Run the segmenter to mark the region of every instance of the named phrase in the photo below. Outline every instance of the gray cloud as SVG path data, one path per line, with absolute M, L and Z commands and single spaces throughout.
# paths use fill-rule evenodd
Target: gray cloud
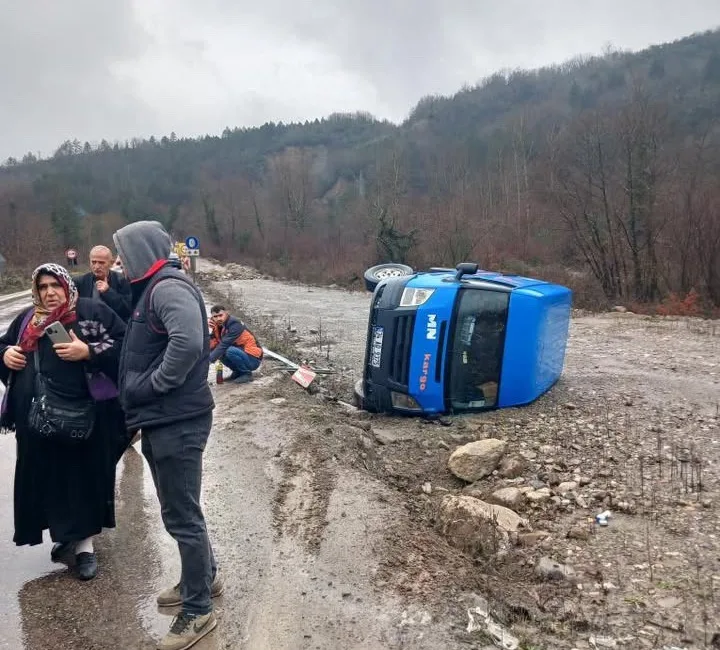
M 149 37 L 134 17 L 130 5 L 124 0 L 28 0 L 24 2 L 0 0 L 0 149 L 0 156 L 40 150 L 47 155 L 65 138 L 98 139 L 103 137 L 132 135 L 160 125 L 148 107 L 119 83 L 112 73 L 113 64 L 140 56 L 149 43 Z
M 256 125 L 269 120 L 311 119 L 334 111 L 365 110 L 395 120 L 401 120 L 422 95 L 450 93 L 501 68 L 534 67 L 562 61 L 578 54 L 597 53 L 607 44 L 632 50 L 720 25 L 720 3 L 716 0 L 606 0 L 600 5 L 574 0 L 294 0 L 134 0 L 26 0 L 0 0 L 0 93 L 0 157 L 38 149 L 48 153 L 66 138 L 97 140 L 175 132 L 182 134 L 218 133 L 226 125 Z

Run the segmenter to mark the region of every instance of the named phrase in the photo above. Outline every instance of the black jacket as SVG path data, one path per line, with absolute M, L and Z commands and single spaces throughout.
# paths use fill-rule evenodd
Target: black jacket
M 108 283 L 110 287 L 107 291 L 101 294 L 94 295 L 94 287 L 96 280 L 95 276 L 90 272 L 74 279 L 80 297 L 89 298 L 98 297 L 106 304 L 125 322 L 127 322 L 132 312 L 130 283 L 119 273 L 111 271 L 108 278 Z

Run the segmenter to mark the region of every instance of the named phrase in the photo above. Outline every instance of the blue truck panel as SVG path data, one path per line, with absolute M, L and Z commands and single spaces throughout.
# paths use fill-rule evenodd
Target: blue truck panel
M 410 359 L 409 390 L 426 413 L 442 413 L 445 409 L 444 383 L 445 379 L 445 353 L 454 300 L 448 300 L 442 292 L 436 291 L 424 304 L 417 307 L 413 339 Z M 432 281 L 416 283 L 411 281 L 406 285 L 410 288 L 431 288 L 437 285 Z
M 409 274 L 402 277 L 390 277 L 378 281 L 372 300 L 363 378 L 357 391 L 363 406 L 369 410 L 414 414 L 425 414 L 515 406 L 532 402 L 554 385 L 562 373 L 568 334 L 572 295 L 569 289 L 536 279 L 487 271 L 473 272 L 474 265 L 463 264 L 457 270 L 438 269 L 416 274 L 406 267 Z
M 498 404 L 499 407 L 520 405 L 532 402 L 554 385 L 559 378 L 563 369 L 571 309 L 571 291 L 564 287 L 547 283 L 536 283 L 514 291 L 511 295 Z

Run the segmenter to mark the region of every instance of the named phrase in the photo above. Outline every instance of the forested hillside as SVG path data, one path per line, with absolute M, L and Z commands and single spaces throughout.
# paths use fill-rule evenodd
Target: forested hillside
M 204 254 L 251 263 L 270 272 L 304 279 L 352 283 L 367 265 L 388 259 L 418 266 L 449 265 L 466 260 L 515 272 L 539 273 L 574 285 L 581 299 L 631 303 L 671 301 L 688 305 L 720 306 L 720 30 L 633 53 L 614 52 L 535 71 L 501 72 L 450 97 L 423 97 L 402 125 L 378 121 L 368 114 L 336 115 L 302 124 L 268 124 L 254 129 L 226 128 L 221 135 L 192 139 L 169 137 L 118 143 L 64 142 L 49 160 L 9 159 L 0 170 L 0 251 L 16 266 L 56 256 L 68 245 L 86 253 L 91 243 L 110 242 L 111 231 L 130 221 L 154 216 L 179 236 L 198 234 Z

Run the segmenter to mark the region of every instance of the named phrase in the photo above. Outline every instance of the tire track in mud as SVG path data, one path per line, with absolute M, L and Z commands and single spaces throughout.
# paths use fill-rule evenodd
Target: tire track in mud
M 286 458 L 283 462 L 283 478 L 278 488 L 273 504 L 273 518 L 277 536 L 293 536 L 301 541 L 309 552 L 316 553 L 319 549 L 328 520 L 327 519 L 330 496 L 335 488 L 336 480 L 334 473 L 327 468 L 326 463 L 319 455 L 310 435 L 304 434 L 293 443 Z

